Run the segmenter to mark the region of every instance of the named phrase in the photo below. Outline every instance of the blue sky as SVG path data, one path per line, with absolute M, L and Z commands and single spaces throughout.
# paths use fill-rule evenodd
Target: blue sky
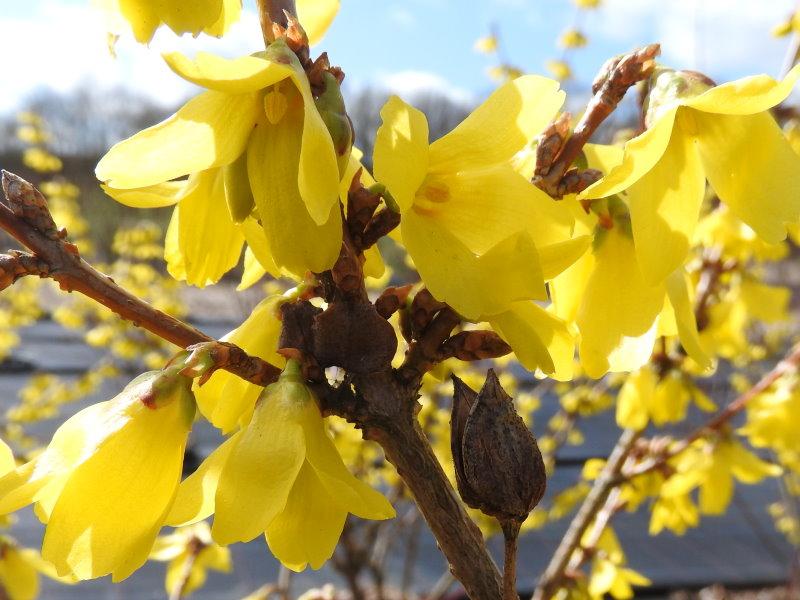
M 320 48 L 328 51 L 334 63 L 343 65 L 352 88 L 375 85 L 406 93 L 431 87 L 465 100 L 478 100 L 493 87 L 485 72 L 492 60 L 473 51 L 473 42 L 495 24 L 501 32 L 506 53 L 512 61 L 529 72 L 545 73 L 544 62 L 560 53 L 554 44 L 560 32 L 575 22 L 577 11 L 569 0 L 342 0 L 342 11 Z M 105 47 L 104 25 L 87 0 L 29 0 L 23 3 L 4 0 L 0 15 L 0 55 L 15 57 L 4 61 L 4 82 L 0 87 L 0 113 L 12 110 L 30 90 L 46 85 L 64 91 L 79 85 L 108 86 L 127 85 L 169 106 L 193 91 L 169 72 L 160 61 L 159 51 L 178 49 L 188 53 L 201 49 L 231 56 L 257 50 L 260 39 L 251 0 L 245 0 L 245 17 L 224 40 L 177 38 L 167 31 L 160 32 L 148 50 L 124 38 L 117 46 L 118 58 L 112 61 Z M 720 81 L 760 72 L 777 74 L 787 41 L 772 39 L 768 30 L 792 10 L 795 0 L 606 0 L 600 9 L 583 13 L 580 27 L 590 39 L 589 47 L 572 52 L 571 58 L 577 78 L 572 87 L 585 87 L 605 58 L 652 41 L 663 42 L 665 62 L 674 66 L 699 69 Z

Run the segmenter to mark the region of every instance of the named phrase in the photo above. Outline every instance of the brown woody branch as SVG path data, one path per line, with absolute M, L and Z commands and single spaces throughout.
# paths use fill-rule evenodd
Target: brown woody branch
M 289 24 L 286 13 L 296 16 L 297 14 L 294 0 L 256 0 L 257 9 L 259 14 L 260 24 L 264 38 L 265 45 L 269 45 L 275 38 L 273 24 L 286 28 L 290 25 Z
M 582 170 L 569 169 L 595 131 L 616 108 L 630 87 L 650 76 L 655 66 L 654 58 L 660 53 L 660 44 L 653 44 L 610 60 L 604 65 L 592 86 L 593 96 L 572 134 L 568 136 L 569 115 L 560 117 L 540 138 L 537 153 L 537 167 L 532 181 L 538 187 L 554 198 L 560 198 L 569 193 L 578 193 L 598 179 L 601 173 L 592 169 Z
M 0 265 L 4 273 L 0 278 L 13 280 L 22 275 L 33 274 L 55 280 L 63 291 L 80 293 L 105 306 L 121 317 L 182 348 L 215 340 L 191 326 L 157 309 L 118 286 L 110 277 L 99 272 L 81 258 L 77 248 L 66 239 L 67 233 L 64 229 L 58 229 L 47 207 L 46 199 L 34 186 L 16 175 L 2 171 L 2 185 L 8 204 L 0 203 L 0 226 L 33 253 L 12 252 Z M 249 356 L 239 348 L 229 345 L 231 352 L 225 364 L 220 367 L 260 386 L 275 380 L 280 372 L 276 367 L 256 357 Z M 18 269 L 27 269 L 21 275 Z M 8 264 L 10 271 L 4 270 Z

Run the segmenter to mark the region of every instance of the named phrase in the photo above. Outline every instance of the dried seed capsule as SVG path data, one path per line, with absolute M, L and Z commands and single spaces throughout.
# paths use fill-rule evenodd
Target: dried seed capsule
M 545 466 L 534 437 L 514 408 L 513 400 L 506 394 L 493 370 L 489 370 L 485 384 L 477 394 L 454 375 L 454 397 L 451 424 L 451 445 L 455 466 L 458 489 L 465 503 L 501 520 L 523 521 L 542 498 L 546 485 Z

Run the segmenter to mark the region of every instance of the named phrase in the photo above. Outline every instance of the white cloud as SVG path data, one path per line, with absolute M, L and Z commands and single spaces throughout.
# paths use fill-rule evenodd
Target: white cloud
M 455 102 L 467 105 L 474 103 L 475 98 L 473 94 L 467 90 L 457 87 L 439 75 L 428 71 L 416 70 L 405 70 L 397 72 L 380 74 L 375 83 L 378 87 L 390 92 L 395 93 L 408 100 L 431 93 L 444 96 Z
M 785 40 L 776 40 L 770 36 L 770 30 L 791 12 L 796 0 L 773 0 L 758 2 L 750 0 L 606 0 L 602 8 L 585 24 L 588 32 L 624 46 L 620 50 L 643 42 L 642 35 L 648 35 L 662 44 L 662 61 L 676 67 L 702 70 L 713 76 L 739 77 L 750 73 L 767 71 L 775 74 L 780 68 L 781 57 L 786 44 Z
M 254 51 L 251 41 L 262 39 L 254 12 L 244 11 L 242 20 L 234 26 L 229 34 L 220 40 L 204 36 L 194 39 L 189 36 L 178 37 L 167 30 L 160 30 L 149 47 L 136 44 L 128 34 L 116 43 L 117 59 L 111 58 L 107 46 L 106 27 L 101 14 L 86 4 L 76 4 L 58 0 L 46 0 L 27 18 L 0 18 L 0 54 L 3 58 L 3 92 L 0 96 L 0 114 L 14 110 L 26 95 L 37 89 L 45 87 L 60 92 L 67 92 L 79 86 L 90 86 L 109 89 L 123 85 L 151 98 L 164 106 L 173 105 L 193 92 L 193 86 L 174 75 L 160 57 L 160 52 L 178 50 L 190 54 L 199 50 L 213 51 L 222 55 L 233 56 Z
M 388 12 L 389 19 L 395 24 L 405 28 L 409 28 L 416 24 L 417 21 L 415 15 L 411 11 L 406 8 L 398 7 L 394 7 Z

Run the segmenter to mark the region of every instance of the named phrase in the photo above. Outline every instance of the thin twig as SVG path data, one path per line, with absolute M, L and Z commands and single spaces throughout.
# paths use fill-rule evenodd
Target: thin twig
M 750 401 L 765 391 L 784 375 L 796 371 L 800 365 L 800 343 L 792 347 L 791 351 L 770 371 L 759 380 L 756 384 L 736 398 L 722 410 L 704 424 L 693 431 L 685 437 L 669 446 L 667 450 L 661 454 L 638 464 L 630 469 L 625 469 L 619 476 L 624 480 L 628 480 L 634 477 L 648 473 L 661 468 L 671 459 L 685 450 L 695 441 L 721 429 L 735 416 L 745 409 Z
M 583 535 L 605 503 L 609 494 L 618 483 L 618 475 L 636 441 L 641 434 L 632 430 L 624 430 L 611 453 L 605 466 L 571 523 L 542 577 L 531 600 L 548 600 L 562 581 L 573 552 L 578 548 Z
M 77 248 L 67 240 L 65 229 L 58 229 L 49 211 L 45 197 L 32 185 L 16 175 L 2 171 L 2 187 L 9 205 L 0 202 L 0 226 L 34 254 L 28 260 L 37 260 L 38 276 L 53 278 L 65 292 L 76 291 L 107 307 L 119 316 L 184 349 L 196 344 L 216 341 L 193 327 L 159 310 L 120 287 L 108 276 L 101 273 L 81 258 Z M 247 355 L 240 348 L 231 346 L 232 354 L 228 363 L 220 367 L 262 386 L 277 379 L 279 369 L 259 358 Z
M 503 588 L 504 600 L 519 600 L 519 596 L 516 589 L 517 569 L 517 559 L 518 539 L 521 523 L 511 520 L 501 522 L 502 529 L 504 536 L 504 555 Z
M 169 600 L 181 600 L 186 595 L 195 563 L 200 553 L 207 546 L 203 541 L 196 537 L 192 537 L 189 541 L 187 548 L 188 555 L 184 564 L 178 584 L 170 591 Z
M 533 183 L 554 198 L 560 198 L 569 193 L 576 193 L 583 190 L 600 176 L 599 172 L 588 170 L 581 172 L 570 168 L 582 149 L 597 129 L 615 109 L 630 87 L 650 76 L 655 66 L 654 58 L 660 53 L 660 44 L 651 44 L 628 54 L 612 59 L 606 63 L 593 83 L 593 96 L 571 136 L 566 140 L 564 124 L 569 122 L 562 118 L 555 123 L 556 127 L 546 133 L 546 139 L 540 140 L 540 147 L 548 152 L 547 160 L 537 160 L 537 169 L 533 179 Z M 540 152 L 539 158 L 544 158 Z

